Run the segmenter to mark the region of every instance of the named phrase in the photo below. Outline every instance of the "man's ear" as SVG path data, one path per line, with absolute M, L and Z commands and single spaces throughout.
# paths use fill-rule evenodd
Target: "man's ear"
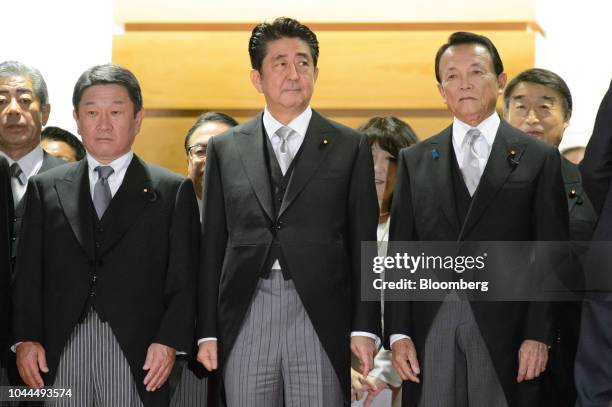
M 316 83 L 318 77 L 319 69 L 320 68 L 316 67 L 314 69 L 314 82 Z
M 259 93 L 263 93 L 263 91 L 261 83 L 261 76 L 260 72 L 256 69 L 252 69 L 250 73 L 250 78 L 253 85 L 257 90 Z
M 504 72 L 502 72 L 497 78 L 498 82 L 499 92 L 501 94 L 503 94 L 504 89 L 507 82 L 507 74 Z
M 75 120 L 77 127 L 77 133 L 82 136 L 83 135 L 81 131 L 79 123 L 79 119 L 78 112 L 75 110 L 73 110 L 73 119 Z
M 42 126 L 45 126 L 48 120 L 50 113 L 51 109 L 51 105 L 50 104 L 46 104 L 42 106 L 41 111 L 41 122 Z
M 136 125 L 136 133 L 137 135 L 140 131 L 141 125 L 144 118 L 145 112 L 144 108 L 141 108 L 140 111 L 137 112 L 135 117 Z

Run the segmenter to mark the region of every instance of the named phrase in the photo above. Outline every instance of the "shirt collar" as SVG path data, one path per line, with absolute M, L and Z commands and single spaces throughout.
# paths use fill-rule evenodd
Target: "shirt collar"
M 493 112 L 492 114 L 476 126 L 476 127 L 484 137 L 489 147 L 493 145 L 494 140 L 501 121 L 497 113 Z M 453 141 L 454 145 L 459 147 L 463 145 L 463 142 L 468 131 L 474 127 L 471 126 L 454 117 L 453 124 Z
M 127 169 L 134 155 L 132 150 L 129 150 L 127 153 L 114 160 L 108 164 L 104 164 L 100 163 L 88 153 L 87 153 L 86 157 L 90 171 L 95 172 L 95 168 L 99 166 L 111 166 L 113 169 L 113 174 L 117 174 L 123 170 Z
M 7 159 L 9 166 L 16 162 L 18 163 L 23 173 L 29 178 L 37 172 L 41 165 L 44 157 L 44 153 L 42 148 L 39 144 L 36 147 L 23 157 L 16 161 L 11 159 L 8 155 L 0 151 L 0 154 L 4 156 Z
M 286 125 L 296 132 L 303 138 L 305 137 L 312 115 L 312 110 L 309 105 L 303 112 Z M 268 110 L 266 105 L 263 115 L 263 124 L 267 133 L 270 138 L 274 135 L 279 128 L 285 126 L 285 125 L 276 120 Z

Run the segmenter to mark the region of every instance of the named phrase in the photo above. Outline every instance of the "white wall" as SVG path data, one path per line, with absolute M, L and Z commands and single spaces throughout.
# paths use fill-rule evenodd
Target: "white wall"
M 64 128 L 76 134 L 76 127 L 72 118 L 72 89 L 77 79 L 82 72 L 93 65 L 110 62 L 112 55 L 112 35 L 120 31 L 113 19 L 112 0 L 30 0 L 15 3 L 9 8 L 7 4 L 2 5 L 2 29 L 4 34 L 0 45 L 0 61 L 17 60 L 39 69 L 47 82 L 51 106 L 51 114 L 48 124 Z
M 538 44 L 536 50 L 536 66 L 557 72 L 566 81 L 572 93 L 574 105 L 573 117 L 567 130 L 561 147 L 586 144 L 591 134 L 596 113 L 602 98 L 609 86 L 612 78 L 612 53 L 609 46 L 612 35 L 612 26 L 610 19 L 612 3 L 606 0 L 583 0 L 577 1 L 537 0 L 536 7 L 537 20 L 545 31 L 545 36 Z

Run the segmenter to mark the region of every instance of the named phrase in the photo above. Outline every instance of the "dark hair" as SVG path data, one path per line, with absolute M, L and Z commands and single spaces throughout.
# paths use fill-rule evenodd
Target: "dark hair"
M 319 54 L 319 45 L 316 35 L 306 26 L 294 19 L 286 17 L 279 17 L 271 23 L 264 22 L 256 26 L 252 31 L 248 47 L 252 68 L 261 71 L 262 62 L 267 52 L 267 43 L 283 38 L 297 38 L 307 43 L 310 49 L 314 65 L 316 68 Z
M 495 46 L 490 39 L 484 36 L 469 32 L 456 32 L 451 34 L 447 43 L 443 44 L 438 50 L 435 57 L 435 73 L 437 82 L 441 84 L 441 79 L 439 69 L 440 60 L 444 52 L 451 47 L 466 44 L 476 44 L 484 46 L 488 51 L 491 57 L 496 75 L 500 75 L 504 70 L 503 64 L 499 54 Z
M 418 138 L 416 134 L 409 124 L 400 119 L 393 116 L 376 116 L 371 118 L 357 129 L 365 135 L 367 142 L 372 146 L 375 142 L 384 150 L 390 153 L 393 157 L 397 157 L 401 149 L 412 145 L 418 143 Z
M 51 126 L 47 126 L 42 130 L 41 135 L 41 140 L 46 139 L 56 141 L 63 142 L 70 146 L 74 150 L 77 161 L 81 160 L 85 157 L 86 153 L 85 149 L 81 141 L 74 135 L 68 131 L 58 127 Z
M 49 103 L 48 100 L 48 94 L 46 82 L 38 69 L 23 64 L 17 61 L 5 61 L 0 64 L 0 80 L 4 81 L 17 76 L 28 78 L 31 80 L 34 93 L 40 103 L 41 107 Z
M 506 87 L 503 96 L 505 110 L 509 109 L 510 98 L 515 88 L 519 83 L 526 82 L 542 85 L 557 92 L 562 96 L 563 100 L 564 117 L 567 121 L 571 116 L 573 105 L 571 93 L 565 81 L 560 76 L 553 72 L 545 69 L 537 68 L 531 68 L 520 73 L 509 82 Z
M 185 152 L 188 153 L 188 150 L 191 137 L 196 130 L 207 122 L 218 122 L 226 125 L 230 127 L 238 126 L 238 122 L 232 117 L 224 113 L 220 112 L 209 111 L 199 116 L 194 123 L 189 129 L 185 138 L 184 143 Z
M 131 100 L 134 105 L 134 116 L 143 108 L 143 100 L 140 86 L 137 79 L 132 72 L 118 65 L 112 64 L 104 64 L 95 66 L 87 70 L 80 76 L 75 85 L 72 100 L 74 109 L 78 114 L 78 108 L 84 91 L 88 88 L 95 85 L 103 85 L 114 84 L 122 86 L 126 89 Z

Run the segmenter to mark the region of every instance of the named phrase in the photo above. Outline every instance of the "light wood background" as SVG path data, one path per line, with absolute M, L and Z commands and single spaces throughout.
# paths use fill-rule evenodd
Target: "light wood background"
M 409 122 L 420 138 L 430 137 L 450 123 L 450 117 L 437 90 L 433 68 L 435 53 L 452 32 L 459 30 L 474 31 L 488 36 L 497 45 L 509 77 L 534 65 L 535 43 L 542 30 L 532 21 L 404 23 L 308 23 L 320 41 L 319 76 L 311 106 L 329 117 L 354 128 L 374 115 L 393 114 Z M 113 37 L 113 61 L 131 69 L 140 81 L 143 91 L 146 116 L 134 149 L 141 157 L 181 173 L 186 171 L 185 155 L 182 147 L 185 133 L 199 114 L 209 110 L 220 110 L 233 116 L 241 123 L 262 109 L 264 102 L 249 81 L 250 66 L 247 49 L 250 32 L 256 23 L 127 22 L 124 34 Z

